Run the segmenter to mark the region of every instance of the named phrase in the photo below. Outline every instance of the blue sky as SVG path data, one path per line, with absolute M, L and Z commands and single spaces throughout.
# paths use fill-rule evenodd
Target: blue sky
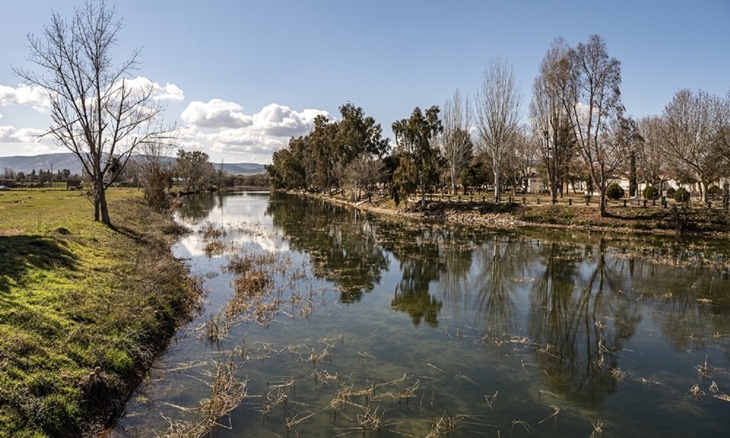
M 681 87 L 724 95 L 730 90 L 730 0 L 661 1 L 615 0 L 611 2 L 527 0 L 503 1 L 324 1 L 108 0 L 125 23 L 115 53 L 120 61 L 135 48 L 141 48 L 143 65 L 135 74 L 158 85 L 160 98 L 167 102 L 166 120 L 181 126 L 180 147 L 206 151 L 213 161 L 269 163 L 271 153 L 293 135 L 307 134 L 315 114 L 325 113 L 336 119 L 339 106 L 350 101 L 382 124 L 386 136 L 391 136 L 390 125 L 397 119 L 408 117 L 415 106 L 442 105 L 455 89 L 473 97 L 481 82 L 486 64 L 497 55 L 511 62 L 522 91 L 524 120 L 539 63 L 553 40 L 560 35 L 572 46 L 597 33 L 605 39 L 609 54 L 622 62 L 622 95 L 628 114 L 638 117 L 659 113 Z M 20 87 L 20 79 L 13 75 L 10 67 L 33 67 L 25 61 L 27 32 L 41 33 L 53 10 L 68 18 L 83 1 L 29 0 L 0 3 L 0 156 L 66 151 L 45 140 L 39 142 L 33 137 L 51 123 L 40 92 Z

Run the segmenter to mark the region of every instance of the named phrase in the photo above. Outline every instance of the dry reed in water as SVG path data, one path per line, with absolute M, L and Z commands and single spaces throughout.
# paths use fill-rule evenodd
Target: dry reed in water
M 215 362 L 215 373 L 206 373 L 213 380 L 205 383 L 210 387 L 210 397 L 200 401 L 199 407 L 193 410 L 197 413 L 197 419 L 190 421 L 176 421 L 165 417 L 169 423 L 168 431 L 161 436 L 164 438 L 180 438 L 201 437 L 210 433 L 218 427 L 231 428 L 230 419 L 227 425 L 221 423 L 220 420 L 225 417 L 234 409 L 239 406 L 242 400 L 247 397 L 247 380 L 242 381 L 236 378 L 237 363 L 230 359 L 224 362 Z

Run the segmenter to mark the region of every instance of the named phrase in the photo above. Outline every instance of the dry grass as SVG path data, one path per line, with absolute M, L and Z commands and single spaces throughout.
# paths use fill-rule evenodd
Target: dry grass
M 197 409 L 182 409 L 188 411 L 193 411 L 197 417 L 193 420 L 189 421 L 167 419 L 169 423 L 169 428 L 164 434 L 156 436 L 166 438 L 197 438 L 205 436 L 220 427 L 231 429 L 230 421 L 226 424 L 220 420 L 227 417 L 230 412 L 241 404 L 242 400 L 248 396 L 247 380 L 240 380 L 236 377 L 237 363 L 231 358 L 224 362 L 215 362 L 215 373 L 206 373 L 210 380 L 206 382 L 210 389 L 210 397 L 201 401 Z

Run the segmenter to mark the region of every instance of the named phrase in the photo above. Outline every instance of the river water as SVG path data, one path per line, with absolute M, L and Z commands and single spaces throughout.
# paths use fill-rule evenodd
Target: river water
M 635 437 L 730 437 L 730 351 L 730 287 L 727 252 L 720 243 L 589 233 L 455 229 L 436 224 L 412 224 L 300 197 L 250 192 L 192 199 L 178 214 L 178 220 L 195 231 L 174 247 L 175 255 L 184 258 L 207 291 L 200 314 L 180 331 L 131 401 L 112 437 L 161 436 L 201 421 L 213 390 L 226 396 L 226 388 L 247 392 L 213 432 L 218 437 L 450 436 Z M 212 384 L 222 364 L 235 371 L 224 386 Z M 258 283 L 266 293 L 249 292 Z

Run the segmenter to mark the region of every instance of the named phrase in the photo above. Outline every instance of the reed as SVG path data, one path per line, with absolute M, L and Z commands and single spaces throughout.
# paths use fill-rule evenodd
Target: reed
M 210 397 L 200 401 L 198 408 L 188 410 L 196 412 L 196 417 L 193 421 L 173 420 L 165 417 L 170 425 L 168 429 L 164 434 L 156 436 L 164 438 L 181 438 L 202 437 L 209 434 L 219 427 L 231 429 L 230 417 L 227 424 L 222 424 L 221 419 L 228 416 L 231 411 L 240 405 L 241 401 L 248 396 L 247 380 L 242 381 L 236 378 L 237 363 L 231 359 L 224 362 L 215 362 L 215 373 L 208 372 L 204 374 L 213 379 L 208 382 L 204 381 L 210 389 Z

